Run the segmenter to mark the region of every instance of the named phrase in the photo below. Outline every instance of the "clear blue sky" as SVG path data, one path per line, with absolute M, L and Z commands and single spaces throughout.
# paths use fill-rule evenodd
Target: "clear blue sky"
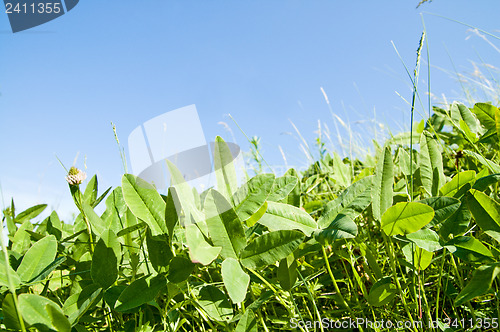
M 294 0 L 286 1 L 84 0 L 64 16 L 28 31 L 11 34 L 6 13 L 0 13 L 0 137 L 3 146 L 0 161 L 0 182 L 5 203 L 13 196 L 20 209 L 39 203 L 47 203 L 65 213 L 71 209 L 70 194 L 64 179 L 65 171 L 56 160 L 56 154 L 68 168 L 79 152 L 77 166 L 82 168 L 86 157 L 87 174 L 98 174 L 102 188 L 119 185 L 123 168 L 110 123 L 115 122 L 121 142 L 126 146 L 128 134 L 144 121 L 168 111 L 195 103 L 208 141 L 219 135 L 232 142 L 231 134 L 219 122 L 226 122 L 233 131 L 237 143 L 248 150 L 245 138 L 226 114 L 230 113 L 248 135 L 261 137 L 264 156 L 271 164 L 283 164 L 278 145 L 282 147 L 290 165 L 300 165 L 306 162 L 289 119 L 295 124 L 309 143 L 313 146 L 318 120 L 324 121 L 333 132 L 336 125 L 320 89 L 324 87 L 334 112 L 369 142 L 372 136 L 369 121 L 375 119 L 396 133 L 409 125 L 409 107 L 398 94 L 410 101 L 411 87 L 406 72 L 391 43 L 393 41 L 406 64 L 413 70 L 416 49 L 423 28 L 420 13 L 424 11 L 443 15 L 500 35 L 500 1 L 437 0 L 414 9 L 418 1 L 374 1 Z M 433 93 L 438 96 L 445 94 L 449 101 L 464 98 L 454 72 L 469 74 L 475 71 L 471 61 L 499 66 L 500 53 L 466 27 L 435 16 L 424 14 L 429 40 L 432 69 L 431 80 Z M 426 91 L 427 69 L 423 61 L 420 89 Z M 499 41 L 490 38 L 498 47 Z

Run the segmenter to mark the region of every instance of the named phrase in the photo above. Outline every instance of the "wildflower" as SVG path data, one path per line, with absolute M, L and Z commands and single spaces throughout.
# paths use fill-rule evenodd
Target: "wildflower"
M 75 167 L 71 167 L 66 178 L 67 182 L 71 185 L 78 185 L 82 183 L 86 178 L 86 173 L 81 170 L 80 170 Z

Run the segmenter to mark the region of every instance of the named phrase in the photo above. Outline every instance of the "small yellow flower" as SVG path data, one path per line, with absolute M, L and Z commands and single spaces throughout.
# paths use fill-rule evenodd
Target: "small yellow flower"
M 80 170 L 75 167 L 71 167 L 66 178 L 67 182 L 71 185 L 78 185 L 82 183 L 86 178 L 86 173 L 81 170 Z

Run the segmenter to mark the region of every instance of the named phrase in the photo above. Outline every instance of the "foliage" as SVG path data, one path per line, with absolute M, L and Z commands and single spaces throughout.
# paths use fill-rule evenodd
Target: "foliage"
M 500 200 L 498 186 L 500 179 L 500 110 L 492 105 L 480 103 L 471 108 L 455 103 L 446 109 L 436 107 L 431 117 L 417 126 L 415 131 L 388 140 L 375 157 L 367 156 L 364 161 L 343 159 L 334 153 L 325 153 L 302 174 L 290 168 L 281 178 L 271 174 L 259 174 L 237 188 L 236 173 L 224 141 L 217 137 L 216 156 L 218 191 L 212 188 L 202 193 L 190 189 L 172 164 L 168 165 L 175 180 L 167 195 L 159 194 L 154 187 L 130 174 L 123 175 L 121 186 L 98 196 L 98 181 L 94 175 L 82 192 L 79 184 L 70 184 L 70 191 L 80 212 L 73 223 L 64 223 L 54 211 L 44 220 L 36 220 L 46 205 L 39 205 L 17 214 L 14 203 L 2 213 L 9 240 L 0 258 L 1 329 L 9 330 L 72 331 L 226 331 L 327 330 L 326 324 L 307 325 L 315 321 L 332 322 L 348 319 L 370 321 L 413 322 L 412 331 L 444 330 L 446 323 L 453 330 L 470 330 L 472 321 L 495 328 L 499 316 L 500 230 Z M 99 216 L 94 209 L 105 199 L 106 210 Z M 372 330 L 371 326 L 359 325 L 359 330 Z M 409 137 L 419 145 L 409 146 Z

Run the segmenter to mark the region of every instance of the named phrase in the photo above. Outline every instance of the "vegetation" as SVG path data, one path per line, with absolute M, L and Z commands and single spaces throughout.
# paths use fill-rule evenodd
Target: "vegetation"
M 211 189 L 200 194 L 188 187 L 173 164 L 168 164 L 174 181 L 167 195 L 160 195 L 153 186 L 130 174 L 123 175 L 122 186 L 99 195 L 96 175 L 88 181 L 83 191 L 80 187 L 85 175 L 73 167 L 68 176 L 70 192 L 80 212 L 74 223 L 63 223 L 55 211 L 40 222 L 36 217 L 47 207 L 40 204 L 18 214 L 13 204 L 3 212 L 2 225 L 7 225 L 9 241 L 0 257 L 1 327 L 6 330 L 75 331 L 228 331 L 325 330 L 348 323 L 360 330 L 446 330 L 470 330 L 476 323 L 478 328 L 494 330 L 498 327 L 499 307 L 500 239 L 499 166 L 500 110 L 491 104 L 477 103 L 471 109 L 458 102 L 445 109 L 435 107 L 431 117 L 415 126 L 414 130 L 394 136 L 377 148 L 376 155 L 360 160 L 341 159 L 335 152 L 325 153 L 303 173 L 289 169 L 285 175 L 277 178 L 272 174 L 258 174 L 238 188 L 229 149 L 221 138 L 216 138 L 216 172 L 219 191 Z M 100 216 L 93 209 L 104 201 L 107 210 Z

